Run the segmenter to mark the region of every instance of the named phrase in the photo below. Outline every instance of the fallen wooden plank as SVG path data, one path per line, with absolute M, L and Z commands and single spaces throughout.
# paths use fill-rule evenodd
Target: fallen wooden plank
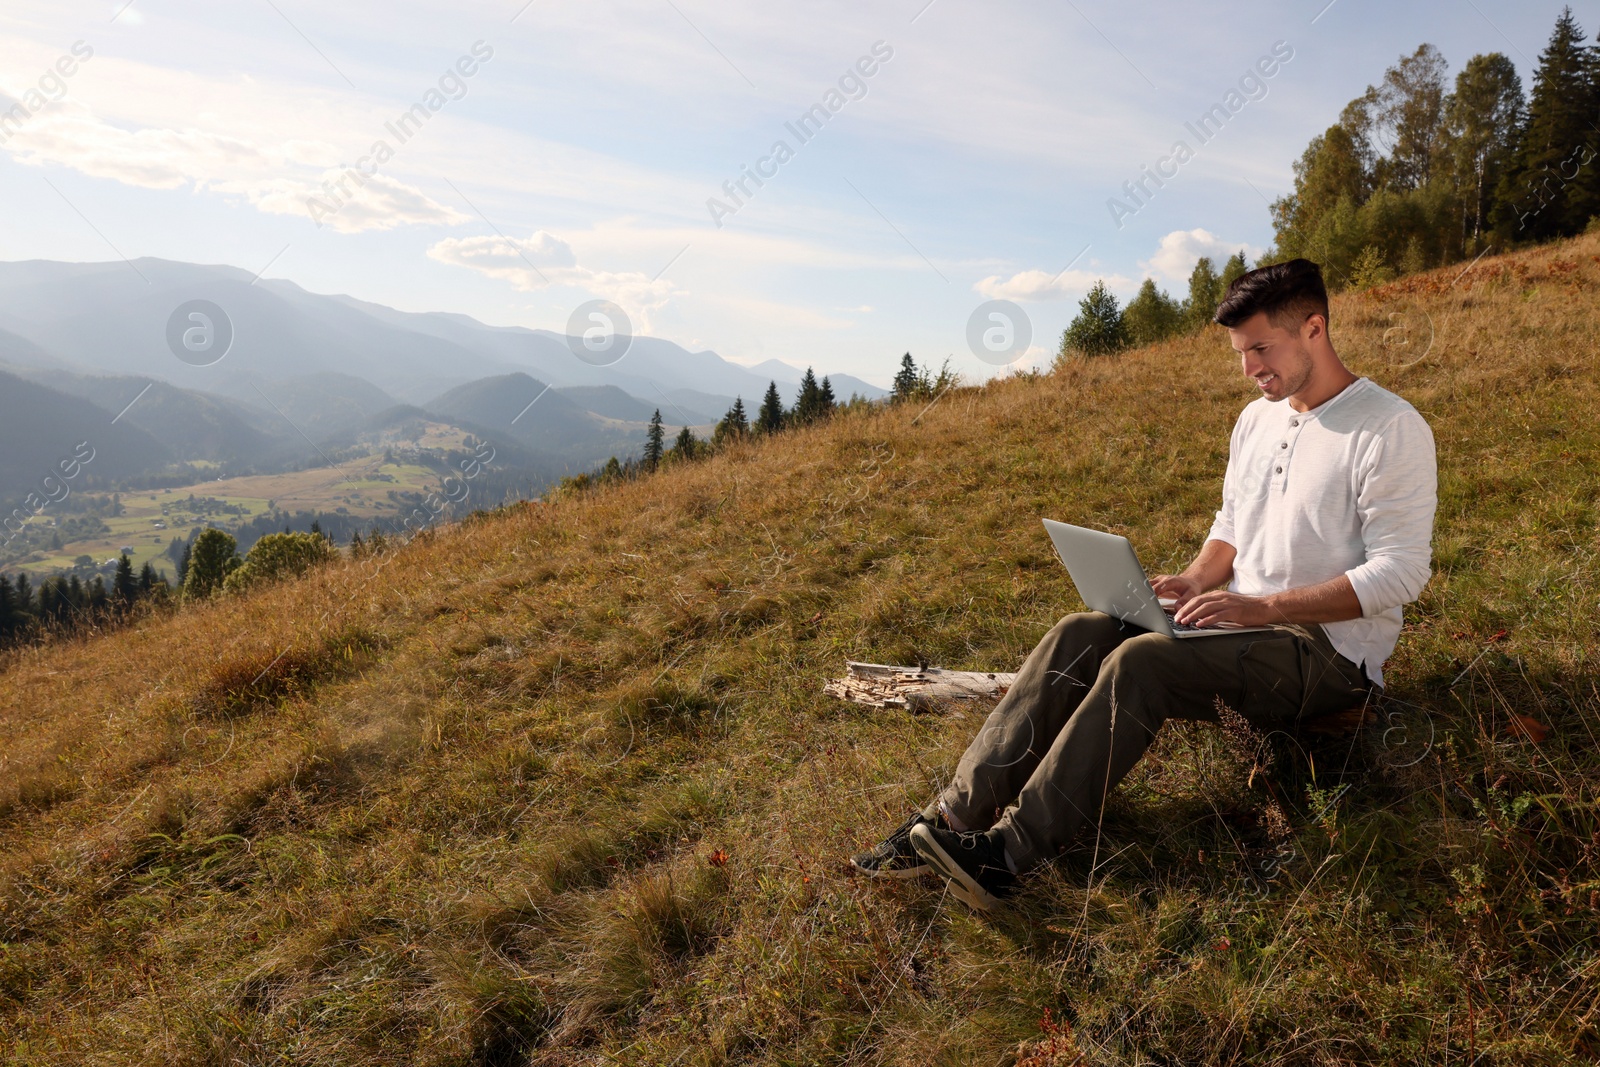
M 824 687 L 825 693 L 849 701 L 875 707 L 905 707 L 911 710 L 923 710 L 936 707 L 943 701 L 999 700 L 1015 680 L 1015 673 L 944 670 L 940 668 L 875 664 L 847 661 L 847 677 L 829 680 Z
M 826 694 L 848 701 L 875 707 L 903 707 L 915 711 L 938 709 L 941 702 L 986 700 L 995 701 L 1006 694 L 1016 677 L 1015 673 L 944 670 L 940 668 L 888 665 L 846 661 L 847 677 L 827 681 L 824 688 Z M 1327 737 L 1347 736 L 1375 723 L 1378 717 L 1370 708 L 1361 707 L 1309 720 L 1301 724 L 1303 730 L 1313 735 Z

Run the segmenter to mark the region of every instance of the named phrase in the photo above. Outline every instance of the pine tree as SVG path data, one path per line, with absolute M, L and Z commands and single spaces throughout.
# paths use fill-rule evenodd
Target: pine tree
M 1106 288 L 1103 282 L 1098 280 L 1079 303 L 1079 312 L 1063 335 L 1059 356 L 1066 357 L 1074 354 L 1089 357 L 1115 353 L 1128 345 L 1128 335 L 1117 300 Z
M 642 457 L 642 465 L 646 471 L 655 471 L 663 458 L 664 432 L 660 411 L 658 407 L 654 412 L 650 421 L 647 436 L 647 440 Z
M 183 586 L 185 598 L 204 598 L 220 590 L 225 579 L 239 564 L 236 539 L 224 531 L 214 528 L 203 531 L 194 543 L 193 552 Z
M 819 415 L 823 418 L 831 417 L 837 405 L 835 394 L 828 378 L 824 377 L 821 381 L 819 396 Z
M 1520 148 L 1499 189 L 1496 226 L 1505 240 L 1541 240 L 1581 232 L 1590 216 L 1600 212 L 1594 122 L 1598 110 L 1593 50 L 1584 43 L 1584 33 L 1567 7 L 1559 17 L 1547 47 L 1540 55 Z
M 730 407 L 721 421 L 716 425 L 713 435 L 713 444 L 719 446 L 731 439 L 745 437 L 749 431 L 749 423 L 740 397 L 736 397 L 734 405 Z
M 26 572 L 17 574 L 15 582 L 15 592 L 17 609 L 25 615 L 30 615 L 34 612 L 33 599 L 33 593 Z
M 124 553 L 119 556 L 113 581 L 113 593 L 119 608 L 125 609 L 131 605 L 137 597 L 137 585 L 130 557 Z
M 919 377 L 916 365 L 910 353 L 906 352 L 902 358 L 901 364 L 892 382 L 891 400 L 897 402 L 913 398 L 918 393 Z
M 362 539 L 358 529 L 352 532 L 350 547 L 351 558 L 360 559 L 366 554 L 366 546 Z
M 808 366 L 802 378 L 792 416 L 795 423 L 804 424 L 813 421 L 818 417 L 820 405 L 820 389 L 812 368 Z
M 11 580 L 4 573 L 0 573 L 0 643 L 4 643 L 20 626 L 17 616 L 15 597 Z
M 138 591 L 140 598 L 148 598 L 161 581 L 151 562 L 147 561 L 141 568 L 138 581 Z
M 769 385 L 758 413 L 757 424 L 759 431 L 765 434 L 777 433 L 783 427 L 785 416 L 780 394 L 775 382 L 769 381 Z
M 181 553 L 176 562 L 176 569 L 177 585 L 181 589 L 185 584 L 192 559 L 192 544 L 186 541 L 182 547 Z
M 680 460 L 690 460 L 695 458 L 696 450 L 698 443 L 689 426 L 685 425 L 681 429 L 670 452 L 674 458 Z

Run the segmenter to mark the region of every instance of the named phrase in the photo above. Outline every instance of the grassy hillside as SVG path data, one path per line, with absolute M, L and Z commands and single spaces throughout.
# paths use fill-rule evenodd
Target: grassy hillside
M 1186 562 L 1209 525 L 1236 410 L 1253 396 L 1219 330 L 1045 376 L 950 392 L 930 408 L 865 412 L 593 495 L 486 516 L 258 595 L 159 617 L 104 638 L 12 655 L 0 676 L 0 1050 L 15 1063 L 446 1064 L 1002 1063 L 1027 1041 L 1028 1063 L 1162 1063 L 1568 1063 L 1600 1053 L 1600 839 L 1595 559 L 1600 238 L 1569 243 L 1335 299 L 1332 336 L 1350 365 L 1409 398 L 1432 421 L 1442 459 L 1434 576 L 1390 662 L 1387 718 L 1354 740 L 1292 740 L 1171 726 L 1113 801 L 1100 841 L 1031 881 L 1013 913 L 979 918 L 926 884 L 879 886 L 849 876 L 843 857 L 875 841 L 948 775 L 979 714 L 913 715 L 833 703 L 819 689 L 847 658 L 1009 670 L 1076 598 L 1037 521 L 1046 515 L 1126 532 L 1152 571 Z

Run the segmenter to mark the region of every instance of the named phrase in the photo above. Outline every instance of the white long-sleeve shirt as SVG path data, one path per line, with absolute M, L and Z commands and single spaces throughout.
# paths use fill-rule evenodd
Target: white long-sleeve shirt
M 1402 623 L 1402 605 L 1416 600 L 1430 576 L 1431 541 L 1437 498 L 1435 445 L 1428 423 L 1407 401 L 1363 377 L 1320 406 L 1303 413 L 1261 397 L 1245 407 L 1232 432 L 1221 505 L 1207 538 L 1232 544 L 1236 552 L 1229 589 L 1246 595 L 1262 595 L 1318 584 L 1343 574 L 1349 578 L 1362 608 L 1361 618 L 1321 624 L 1337 652 L 1362 667 L 1373 682 L 1383 685 L 1382 665 L 1395 646 Z

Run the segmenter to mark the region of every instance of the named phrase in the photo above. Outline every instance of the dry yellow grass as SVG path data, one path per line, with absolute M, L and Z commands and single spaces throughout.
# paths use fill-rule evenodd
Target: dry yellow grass
M 1391 663 L 1388 718 L 1355 742 L 1265 741 L 1205 728 L 1169 731 L 1114 800 L 1098 855 L 1067 857 L 994 920 L 968 915 L 929 885 L 864 885 L 841 864 L 923 799 L 951 768 L 976 719 L 860 710 L 819 693 L 845 657 L 1009 670 L 1076 598 L 1037 521 L 1045 515 L 1127 532 L 1152 570 L 1181 566 L 1209 526 L 1233 418 L 1251 394 L 1218 330 L 1051 375 L 950 392 L 931 408 L 861 413 L 586 496 L 481 517 L 259 593 L 148 618 L 125 631 L 11 654 L 0 665 L 0 1046 L 15 1063 L 986 1063 L 1040 1037 L 1044 1008 L 1094 1063 L 1572 1062 L 1599 1051 L 1600 816 L 1596 811 L 1595 351 L 1600 239 L 1584 239 L 1335 299 L 1332 336 L 1351 366 L 1406 396 L 1432 421 L 1442 460 L 1434 576 Z M 1516 713 L 1553 729 L 1538 746 L 1519 736 Z

